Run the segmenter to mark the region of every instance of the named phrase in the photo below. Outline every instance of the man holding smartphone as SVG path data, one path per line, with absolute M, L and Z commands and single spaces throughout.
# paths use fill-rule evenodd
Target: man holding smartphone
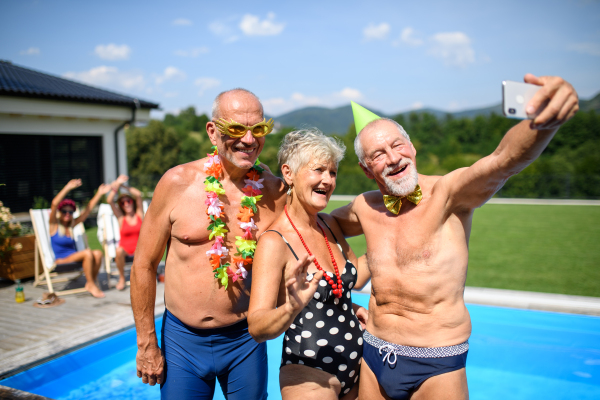
M 369 305 L 369 317 L 366 330 L 359 397 L 367 399 L 467 399 L 468 393 L 465 366 L 471 329 L 470 317 L 463 298 L 468 262 L 468 244 L 473 213 L 497 192 L 511 176 L 520 172 L 540 155 L 562 124 L 569 120 L 578 110 L 578 97 L 572 85 L 558 77 L 538 77 L 527 73 L 524 81 L 541 87 L 526 107 L 527 115 L 537 115 L 534 119 L 523 121 L 508 131 L 495 151 L 469 167 L 458 169 L 443 176 L 418 175 L 416 167 L 416 151 L 404 129 L 393 120 L 380 118 L 353 103 L 357 133 L 355 148 L 361 167 L 367 176 L 378 184 L 379 190 L 362 194 L 348 205 L 332 212 L 347 237 L 365 233 L 368 263 L 372 276 L 372 294 Z M 545 110 L 536 113 L 547 102 Z

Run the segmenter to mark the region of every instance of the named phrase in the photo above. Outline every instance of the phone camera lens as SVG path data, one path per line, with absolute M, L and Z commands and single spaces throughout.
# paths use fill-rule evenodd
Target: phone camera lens
M 509 108 L 508 110 L 509 114 L 514 114 L 516 113 L 516 109 L 512 108 Z

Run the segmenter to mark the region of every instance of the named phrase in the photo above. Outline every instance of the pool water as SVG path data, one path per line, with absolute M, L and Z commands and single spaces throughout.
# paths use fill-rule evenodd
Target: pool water
M 470 397 L 477 400 L 498 399 L 600 399 L 600 317 L 565 314 L 474 305 L 468 305 L 473 324 L 473 333 L 470 339 L 470 349 L 467 362 L 467 373 Z M 143 384 L 137 376 L 135 363 L 136 349 L 135 331 L 132 329 L 76 351 L 4 380 L 0 384 L 56 399 L 160 399 L 160 392 L 158 386 L 151 387 Z M 268 342 L 269 366 L 269 399 L 280 399 L 278 379 L 278 370 L 281 357 L 281 337 Z M 368 302 L 368 294 L 353 294 L 353 302 L 366 306 Z M 217 382 L 215 399 L 224 399 Z M 156 323 L 158 333 L 162 320 L 158 319 Z

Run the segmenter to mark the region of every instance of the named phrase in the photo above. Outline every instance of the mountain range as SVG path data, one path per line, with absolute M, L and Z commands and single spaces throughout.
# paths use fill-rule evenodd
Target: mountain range
M 351 105 L 335 108 L 317 107 L 315 106 L 298 109 L 273 118 L 277 124 L 281 126 L 290 127 L 297 129 L 312 127 L 316 127 L 327 134 L 345 134 L 348 130 L 349 126 L 353 123 L 353 117 Z M 455 112 L 448 112 L 431 108 L 424 108 L 402 112 L 390 115 L 368 108 L 376 114 L 382 117 L 386 117 L 390 118 L 401 114 L 406 117 L 412 113 L 422 114 L 423 113 L 430 113 L 440 119 L 445 118 L 448 114 L 455 118 L 473 118 L 480 115 L 487 116 L 493 113 L 498 115 L 502 115 L 502 103 L 489 107 L 466 110 Z M 588 100 L 580 100 L 580 111 L 594 110 L 600 114 L 600 92 L 596 96 Z

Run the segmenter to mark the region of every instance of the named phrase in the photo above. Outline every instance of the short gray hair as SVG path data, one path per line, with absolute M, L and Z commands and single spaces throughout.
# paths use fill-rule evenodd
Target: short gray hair
M 354 142 L 354 146 L 355 152 L 359 160 L 360 164 L 365 165 L 364 161 L 365 157 L 364 151 L 362 147 L 362 144 L 360 140 L 360 132 L 358 132 Z M 391 122 L 395 125 L 400 133 L 410 142 L 410 138 L 408 134 L 400 124 L 396 121 L 392 119 L 386 118 L 381 118 L 376 120 L 372 121 L 363 128 L 361 132 L 368 127 L 377 122 L 383 120 Z
M 292 172 L 296 173 L 304 166 L 314 159 L 321 161 L 333 161 L 337 167 L 344 156 L 346 148 L 344 144 L 338 139 L 324 135 L 321 131 L 316 128 L 310 128 L 289 132 L 284 138 L 278 152 L 278 157 L 279 169 L 284 164 L 289 165 Z
M 251 95 L 256 98 L 261 105 L 261 109 L 264 114 L 264 110 L 261 103 L 259 98 L 252 92 L 246 89 L 240 88 L 236 88 L 225 91 L 218 94 L 213 102 L 212 109 L 211 118 L 214 120 L 219 118 L 220 105 L 222 96 L 228 93 L 233 92 L 243 92 Z

